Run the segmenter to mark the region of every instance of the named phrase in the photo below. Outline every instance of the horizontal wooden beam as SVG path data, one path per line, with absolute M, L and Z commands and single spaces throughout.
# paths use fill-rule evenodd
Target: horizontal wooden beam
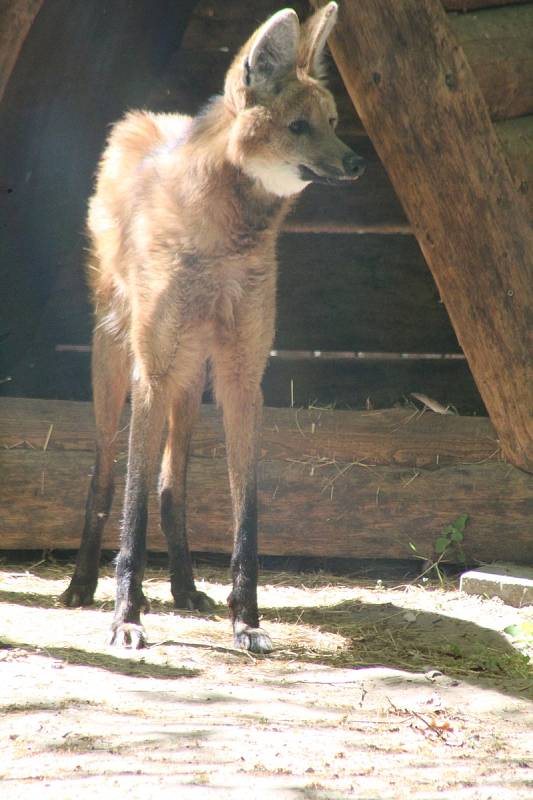
M 287 220 L 283 227 L 283 231 L 287 233 L 316 234 L 348 234 L 365 235 L 369 234 L 384 235 L 412 235 L 412 227 L 407 223 L 400 223 L 394 224 L 385 222 L 372 224 L 361 224 L 356 222 L 330 221 L 326 219 L 316 222 L 304 220 L 300 221 L 297 215 Z M 335 212 L 335 208 L 327 208 L 326 213 L 333 215 Z
M 432 557 L 435 540 L 442 528 L 462 513 L 470 515 L 464 543 L 467 557 L 474 560 L 510 559 L 527 561 L 531 550 L 532 477 L 502 462 L 493 429 L 487 420 L 394 410 L 370 414 L 319 410 L 300 411 L 266 409 L 259 474 L 260 506 L 260 551 L 265 554 L 360 558 L 410 558 L 413 544 L 420 555 Z M 77 549 L 92 459 L 93 424 L 90 404 L 2 399 L 0 403 L 0 464 L 4 478 L 0 486 L 0 541 L 3 549 Z M 217 411 L 204 407 L 193 438 L 189 488 L 190 540 L 194 551 L 231 552 L 229 495 L 222 428 Z M 104 540 L 104 547 L 115 550 L 125 465 L 126 430 L 121 431 L 118 443 L 118 497 Z M 148 542 L 149 550 L 164 550 L 153 491 Z
M 331 408 L 291 408 L 277 409 L 264 408 L 262 455 L 263 460 L 300 458 L 352 461 L 359 460 L 371 465 L 389 465 L 430 468 L 501 459 L 498 442 L 492 426 L 487 418 L 418 413 L 412 408 L 362 412 L 335 410 Z M 91 403 L 54 400 L 36 400 L 24 398 L 0 398 L 0 451 L 26 449 L 44 452 L 73 450 L 94 452 L 94 423 Z M 200 419 L 193 437 L 191 453 L 198 457 L 224 457 L 224 438 L 220 411 L 213 405 L 203 405 Z M 129 412 L 126 408 L 117 438 L 118 460 L 123 460 L 127 449 Z

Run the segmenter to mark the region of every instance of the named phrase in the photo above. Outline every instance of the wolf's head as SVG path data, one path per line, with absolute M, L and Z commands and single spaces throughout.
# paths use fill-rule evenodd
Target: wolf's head
M 302 27 L 293 9 L 281 10 L 264 23 L 252 36 L 237 55 L 226 76 L 224 96 L 225 102 L 234 117 L 229 138 L 229 158 L 249 176 L 261 182 L 266 191 L 278 196 L 290 196 L 299 192 L 312 182 L 341 183 L 357 179 L 364 171 L 364 161 L 336 136 L 337 112 L 333 97 L 323 83 L 324 71 L 323 55 L 327 38 L 336 21 L 338 8 L 334 1 L 315 13 Z

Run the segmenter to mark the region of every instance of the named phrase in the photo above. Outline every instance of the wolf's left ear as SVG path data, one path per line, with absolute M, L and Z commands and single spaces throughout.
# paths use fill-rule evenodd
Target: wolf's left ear
M 253 36 L 248 54 L 244 61 L 244 82 L 247 87 L 262 89 L 266 89 L 279 78 L 296 68 L 300 28 L 298 17 L 295 11 L 291 9 L 283 9 L 275 14 L 260 27 Z
M 314 13 L 302 27 L 301 32 L 300 47 L 298 57 L 298 66 L 314 78 L 323 79 L 326 73 L 326 67 L 324 59 L 324 51 L 327 39 L 337 20 L 338 6 L 336 2 L 330 2 Z

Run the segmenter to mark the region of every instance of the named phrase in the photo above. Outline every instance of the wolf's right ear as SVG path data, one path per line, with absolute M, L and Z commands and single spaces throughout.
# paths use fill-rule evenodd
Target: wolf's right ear
M 270 91 L 279 79 L 295 69 L 298 52 L 300 29 L 298 17 L 293 9 L 283 9 L 275 14 L 258 28 L 241 50 L 232 65 L 226 77 L 225 94 L 236 100 L 243 90 L 252 89 L 260 93 Z

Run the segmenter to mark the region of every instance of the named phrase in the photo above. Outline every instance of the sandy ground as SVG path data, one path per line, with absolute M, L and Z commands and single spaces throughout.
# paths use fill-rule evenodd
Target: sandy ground
M 68 582 L 69 568 L 45 565 L 32 568 L 4 564 L 0 571 L 0 797 L 65 800 L 107 795 L 117 798 L 236 798 L 398 800 L 402 798 L 473 800 L 533 798 L 533 676 L 524 655 L 502 632 L 506 626 L 532 619 L 533 609 L 512 609 L 498 601 L 464 596 L 453 587 L 386 586 L 324 575 L 263 574 L 260 595 L 265 625 L 277 647 L 271 657 L 256 657 L 233 650 L 224 601 L 229 589 L 225 570 L 206 569 L 198 586 L 220 603 L 219 615 L 208 618 L 173 612 L 163 571 L 149 569 L 145 589 L 153 604 L 144 621 L 151 647 L 141 652 L 111 649 L 105 643 L 112 612 L 113 582 L 110 571 L 101 579 L 95 608 L 75 610 L 59 608 L 57 598 Z

